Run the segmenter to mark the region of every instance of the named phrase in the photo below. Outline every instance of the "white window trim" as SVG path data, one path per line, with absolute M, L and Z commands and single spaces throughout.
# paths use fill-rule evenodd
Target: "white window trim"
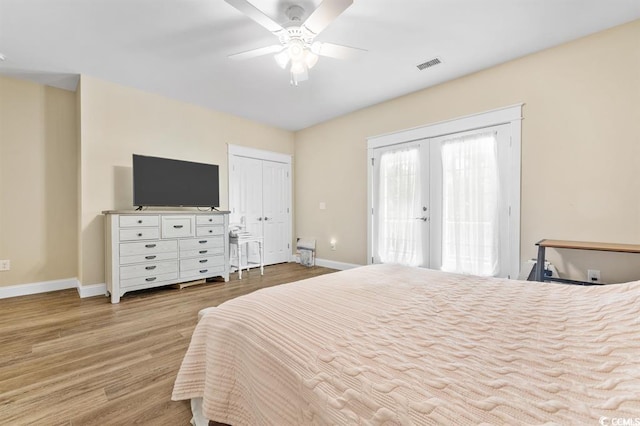
M 367 138 L 367 160 L 369 165 L 367 169 L 368 212 L 367 217 L 367 263 L 373 263 L 372 244 L 373 226 L 371 212 L 373 208 L 373 165 L 374 149 L 473 130 L 504 124 L 509 124 L 511 139 L 511 147 L 509 160 L 511 177 L 508 198 L 510 208 L 509 235 L 509 251 L 510 255 L 509 268 L 509 276 L 515 279 L 519 277 L 520 263 L 520 207 L 521 177 L 521 134 L 522 108 L 524 103 L 509 106 L 413 128 Z

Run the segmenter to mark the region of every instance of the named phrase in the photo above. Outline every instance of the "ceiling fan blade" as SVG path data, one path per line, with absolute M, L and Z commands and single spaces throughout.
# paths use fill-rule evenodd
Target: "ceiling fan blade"
M 281 31 L 285 31 L 283 27 L 279 24 L 274 21 L 269 17 L 246 0 L 226 0 L 224 1 L 246 15 L 253 20 L 267 29 L 273 33 L 278 33 Z
M 229 55 L 228 57 L 232 59 L 239 60 L 249 59 L 252 58 L 282 51 L 285 47 L 281 45 L 271 45 L 273 46 L 268 46 L 260 48 Z
M 330 57 L 338 59 L 348 59 L 367 52 L 367 50 L 346 46 L 330 43 L 314 42 L 311 47 L 311 51 L 319 56 Z
M 353 4 L 353 0 L 324 0 L 312 14 L 307 19 L 303 24 L 305 28 L 315 35 L 317 35 L 322 31 L 335 19 L 349 7 Z

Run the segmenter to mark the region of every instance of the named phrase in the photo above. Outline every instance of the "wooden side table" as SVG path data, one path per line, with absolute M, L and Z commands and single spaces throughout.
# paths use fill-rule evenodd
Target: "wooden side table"
M 632 244 L 603 243 L 599 242 L 590 242 L 576 241 L 558 240 L 544 239 L 536 243 L 538 250 L 535 275 L 535 280 L 540 282 L 549 281 L 583 285 L 594 285 L 589 282 L 556 278 L 544 277 L 544 272 L 545 250 L 547 248 L 586 250 L 612 252 L 635 253 L 640 253 L 640 245 Z

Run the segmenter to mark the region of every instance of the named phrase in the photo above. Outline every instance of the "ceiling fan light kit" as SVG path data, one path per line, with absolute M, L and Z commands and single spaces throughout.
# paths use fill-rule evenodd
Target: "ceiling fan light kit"
M 229 4 L 249 17 L 276 35 L 280 41 L 280 45 L 273 45 L 231 55 L 229 57 L 235 59 L 247 59 L 276 52 L 274 58 L 277 64 L 283 69 L 289 68 L 292 85 L 297 86 L 299 82 L 308 80 L 308 71 L 316 65 L 320 56 L 344 59 L 356 52 L 364 52 L 364 50 L 330 43 L 323 43 L 314 41 L 315 37 L 352 4 L 354 0 L 324 0 L 316 10 L 301 24 L 304 8 L 295 4 L 287 8 L 286 15 L 289 19 L 289 24 L 285 27 L 277 23 L 246 0 L 224 0 Z

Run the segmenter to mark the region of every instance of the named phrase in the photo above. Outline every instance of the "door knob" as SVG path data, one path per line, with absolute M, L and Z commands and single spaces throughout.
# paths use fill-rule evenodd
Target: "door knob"
M 261 221 L 263 220 L 262 217 L 260 217 L 256 220 Z
M 268 217 L 264 217 L 265 222 L 266 221 L 270 219 Z

